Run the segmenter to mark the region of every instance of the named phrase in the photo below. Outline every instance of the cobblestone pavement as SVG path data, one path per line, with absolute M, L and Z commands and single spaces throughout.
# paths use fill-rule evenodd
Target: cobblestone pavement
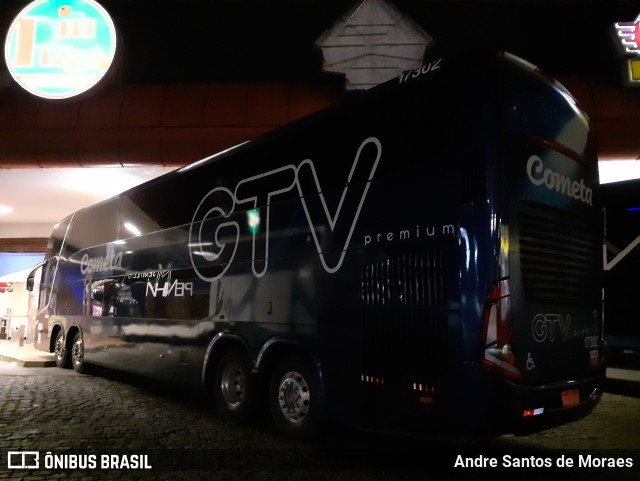
M 492 440 L 411 438 L 342 430 L 314 444 L 295 443 L 277 436 L 267 426 L 231 424 L 220 420 L 209 408 L 201 392 L 173 387 L 112 371 L 100 371 L 90 377 L 56 369 L 4 369 L 0 368 L 0 479 L 32 481 L 56 480 L 157 480 L 164 481 L 217 480 L 386 480 L 484 479 L 491 475 L 490 468 L 452 469 L 456 454 L 479 450 L 488 457 L 512 456 L 556 463 L 562 452 L 587 454 L 596 449 L 599 455 L 624 460 L 634 456 L 634 467 L 608 470 L 585 467 L 558 472 L 539 466 L 534 469 L 512 469 L 495 473 L 505 479 L 570 479 L 640 479 L 640 395 L 612 390 L 590 416 L 572 424 L 524 437 L 505 436 Z M 7 469 L 8 463 L 34 466 L 36 452 L 39 469 Z M 132 469 L 136 463 L 149 464 L 153 469 Z M 102 469 L 103 455 L 110 464 L 108 469 Z M 95 469 L 63 469 L 70 467 L 86 467 Z

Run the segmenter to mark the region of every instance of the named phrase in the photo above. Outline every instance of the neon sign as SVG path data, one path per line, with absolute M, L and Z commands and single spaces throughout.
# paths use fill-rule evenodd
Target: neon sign
M 619 43 L 625 57 L 633 57 L 626 59 L 626 76 L 625 80 L 628 85 L 640 86 L 640 14 L 633 22 L 616 22 L 614 25 Z
M 115 56 L 116 44 L 116 34 L 114 25 L 108 13 L 95 0 L 36 0 L 23 9 L 12 23 L 7 35 L 5 45 L 5 58 L 9 71 L 16 82 L 22 87 L 34 95 L 49 99 L 63 99 L 75 96 L 87 91 L 98 83 L 106 73 L 111 65 Z
M 615 22 L 615 28 L 622 47 L 626 53 L 630 53 L 640 55 L 640 15 L 632 22 Z

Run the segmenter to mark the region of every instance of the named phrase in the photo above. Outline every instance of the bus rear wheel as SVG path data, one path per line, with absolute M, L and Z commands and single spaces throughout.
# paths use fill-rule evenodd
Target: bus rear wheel
M 55 340 L 54 347 L 54 354 L 56 366 L 60 368 L 66 368 L 70 367 L 68 352 L 66 345 L 66 339 L 63 330 L 60 330 L 57 335 Z
M 290 437 L 301 439 L 305 439 L 313 436 L 319 432 L 323 410 L 323 402 L 318 373 L 309 362 L 297 357 L 290 357 L 283 360 L 276 365 L 272 372 L 269 388 L 269 402 L 272 418 L 277 430 Z
M 82 334 L 79 332 L 77 332 L 74 337 L 71 350 L 71 362 L 74 370 L 78 373 L 83 373 L 87 372 L 87 364 L 85 360 L 85 354 Z
M 239 348 L 233 348 L 226 352 L 221 358 L 216 367 L 213 389 L 214 402 L 218 412 L 223 418 L 235 421 L 246 421 L 252 413 L 253 398 L 251 374 L 249 367 L 249 360 L 245 351 Z

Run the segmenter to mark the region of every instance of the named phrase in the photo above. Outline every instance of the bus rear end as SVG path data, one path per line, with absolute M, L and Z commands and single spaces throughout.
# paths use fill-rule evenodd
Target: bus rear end
M 488 409 L 496 414 L 500 430 L 517 431 L 537 430 L 579 418 L 591 411 L 600 398 L 600 383 L 604 377 L 604 365 L 601 293 L 600 215 L 597 196 L 598 174 L 588 119 L 564 87 L 545 77 L 534 66 L 506 54 L 499 66 L 497 94 L 500 99 L 499 128 L 504 147 L 489 179 L 495 179 L 495 209 L 491 221 L 494 234 L 494 251 L 499 268 L 484 302 L 479 351 L 482 379 L 489 379 Z

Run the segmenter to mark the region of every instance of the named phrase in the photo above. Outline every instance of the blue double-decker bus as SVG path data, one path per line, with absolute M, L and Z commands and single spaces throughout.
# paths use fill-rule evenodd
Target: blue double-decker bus
M 307 435 L 332 418 L 374 428 L 424 432 L 440 428 L 497 433 L 536 430 L 585 416 L 598 401 L 603 372 L 601 289 L 601 233 L 597 166 L 588 119 L 567 91 L 527 62 L 508 54 L 482 51 L 428 56 L 423 67 L 271 133 L 178 170 L 74 214 L 58 224 L 52 234 L 45 263 L 33 272 L 29 282 L 39 293 L 37 347 L 54 353 L 59 366 L 83 371 L 91 363 L 134 372 L 169 381 L 200 384 L 211 393 L 221 416 L 241 420 L 264 405 L 279 430 L 292 435 Z

